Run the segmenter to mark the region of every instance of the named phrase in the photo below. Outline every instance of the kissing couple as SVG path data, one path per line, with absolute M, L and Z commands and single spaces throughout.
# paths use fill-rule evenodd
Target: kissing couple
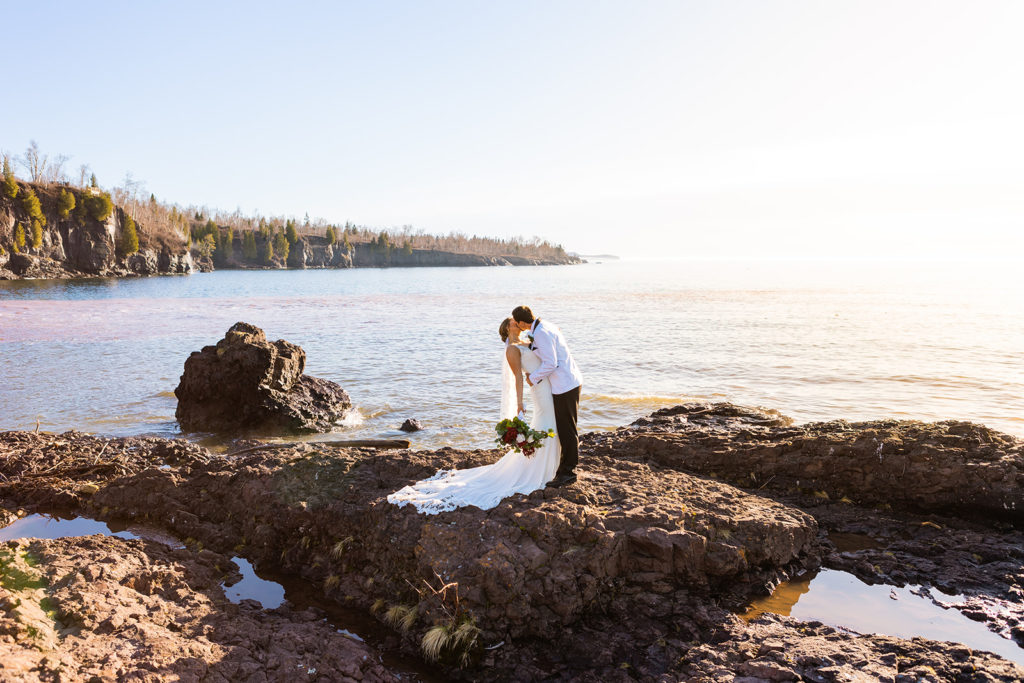
M 501 362 L 503 376 L 499 420 L 525 415 L 524 384 L 529 386 L 533 410 L 529 425 L 532 430 L 556 434 L 545 439 L 532 455 L 528 456 L 516 449 L 510 450 L 494 464 L 462 470 L 441 470 L 431 477 L 407 486 L 388 496 L 388 502 L 401 506 L 412 503 L 421 513 L 432 514 L 472 505 L 484 509 L 494 508 L 502 499 L 514 494 L 527 494 L 544 487 L 565 487 L 575 483 L 579 448 L 577 420 L 582 377 L 562 333 L 557 326 L 534 316 L 529 306 L 517 306 L 510 317 L 501 321 L 498 331 L 505 348 Z

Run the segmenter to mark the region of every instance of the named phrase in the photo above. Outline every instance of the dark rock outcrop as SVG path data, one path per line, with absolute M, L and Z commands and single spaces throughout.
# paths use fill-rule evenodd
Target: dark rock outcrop
M 895 508 L 987 516 L 1024 522 L 1024 440 L 975 424 L 956 421 L 930 422 L 887 420 L 853 423 L 841 420 L 796 425 L 779 414 L 725 404 L 692 403 L 658 411 L 620 430 L 588 436 L 588 445 L 598 453 L 640 458 L 667 467 L 716 476 L 736 485 L 785 491 L 814 490 L 819 496 L 866 505 L 886 505 Z
M 266 433 L 328 432 L 352 406 L 348 394 L 336 383 L 304 375 L 305 353 L 300 347 L 283 340 L 268 343 L 262 329 L 240 322 L 232 326 L 221 341 L 191 354 L 185 363 L 184 373 L 175 392 L 178 402 L 176 417 L 184 430 L 220 432 L 252 431 Z
M 57 196 L 62 189 L 72 192 L 80 205 L 93 190 L 24 183 L 19 183 L 19 196 L 15 199 L 0 196 L 0 246 L 7 252 L 0 265 L 0 279 L 49 279 L 106 276 L 120 277 L 142 275 L 191 273 L 196 269 L 182 234 L 153 236 L 142 223 L 138 225 L 139 250 L 131 255 L 119 254 L 117 246 L 126 222 L 124 209 L 117 206 L 105 220 L 99 221 L 78 210 L 62 218 L 57 209 Z M 34 247 L 28 242 L 18 254 L 15 247 L 15 231 L 18 224 L 29 238 L 31 222 L 20 200 L 30 188 L 36 193 L 45 222 L 40 243 Z
M 405 420 L 399 428 L 402 431 L 410 433 L 420 431 L 423 429 L 422 424 L 418 420 L 410 418 Z

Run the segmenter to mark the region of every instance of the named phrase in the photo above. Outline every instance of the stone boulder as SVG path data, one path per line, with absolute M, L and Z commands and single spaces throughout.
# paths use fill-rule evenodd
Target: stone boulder
M 351 407 L 349 396 L 340 386 L 332 382 L 304 375 L 305 353 L 300 347 L 283 340 L 268 342 L 262 329 L 240 321 L 235 324 L 217 344 L 192 353 L 185 363 L 183 375 L 175 392 L 178 402 L 176 417 L 183 430 L 218 432 L 255 431 L 266 433 L 329 432 Z
M 405 420 L 399 428 L 402 431 L 410 433 L 420 431 L 424 428 L 423 427 L 419 420 L 412 418 Z

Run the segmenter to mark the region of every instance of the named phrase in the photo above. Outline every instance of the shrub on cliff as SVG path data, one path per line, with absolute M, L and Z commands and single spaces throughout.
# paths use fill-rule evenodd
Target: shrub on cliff
M 59 196 L 57 205 L 58 209 L 58 214 L 61 219 L 65 219 L 69 217 L 71 211 L 75 209 L 76 205 L 76 201 L 74 193 L 70 192 L 66 189 L 62 188 Z
M 333 226 L 329 226 L 326 230 L 325 236 L 329 245 L 334 245 L 337 241 L 337 234 Z
M 38 220 L 44 226 L 46 221 L 41 209 L 40 201 L 32 189 L 28 188 L 25 192 L 22 201 L 22 206 L 24 210 L 33 221 Z
M 113 211 L 113 203 L 108 193 L 101 193 L 99 194 L 86 197 L 84 204 L 85 204 L 88 215 L 95 220 L 99 222 L 104 222 L 109 218 Z
M 201 258 L 211 258 L 216 247 L 216 241 L 212 235 L 206 235 L 195 242 L 195 248 Z
M 282 260 L 287 261 L 290 249 L 290 246 L 287 237 L 282 233 L 280 232 L 275 235 L 273 242 L 273 253 L 276 253 Z
M 3 163 L 3 172 L 2 189 L 4 196 L 12 199 L 17 196 L 19 188 L 10 166 L 9 160 L 5 157 Z
M 139 251 L 139 243 L 135 221 L 129 216 L 125 214 L 119 246 L 119 250 L 122 256 L 125 256 Z
M 24 249 L 26 240 L 25 237 L 25 232 L 21 223 L 18 223 L 15 228 L 13 245 L 15 253 L 19 253 Z
M 33 218 L 31 223 L 32 233 L 32 240 L 31 245 L 33 249 L 38 249 L 42 246 L 43 238 L 42 222 L 37 218 Z

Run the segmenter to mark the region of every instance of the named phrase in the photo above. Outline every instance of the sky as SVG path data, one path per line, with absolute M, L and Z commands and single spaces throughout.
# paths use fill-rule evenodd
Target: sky
M 423 2 L 0 2 L 7 78 L 0 99 L 0 150 L 20 155 L 33 139 L 45 153 L 70 155 L 69 169 L 88 163 L 104 186 L 120 185 L 127 172 L 163 201 L 270 215 L 310 216 L 383 228 L 409 225 L 429 232 L 546 238 L 582 254 L 711 259 L 1020 259 L 1024 249 L 1024 2 L 913 0 L 839 2 L 762 0 Z

